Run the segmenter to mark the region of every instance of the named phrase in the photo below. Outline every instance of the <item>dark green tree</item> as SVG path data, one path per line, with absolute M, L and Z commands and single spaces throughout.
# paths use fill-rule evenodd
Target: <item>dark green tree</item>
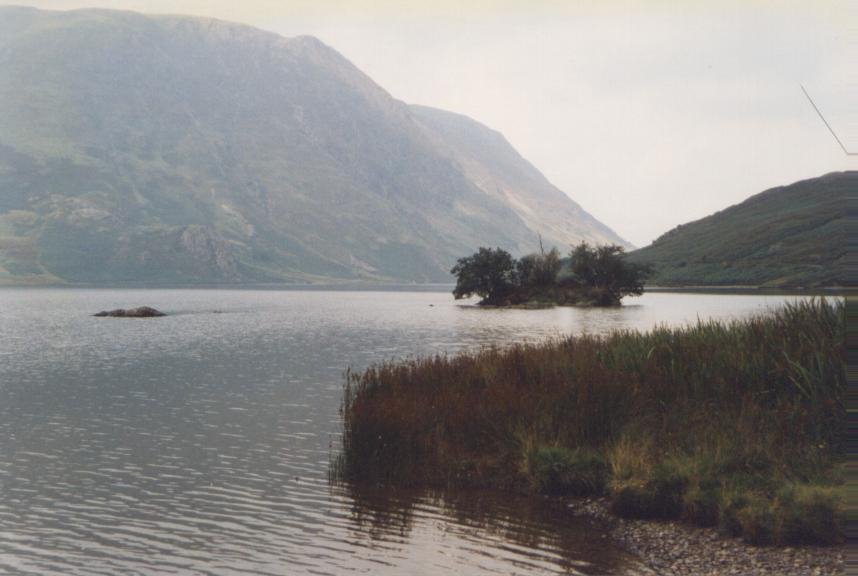
M 450 272 L 457 277 L 457 283 L 453 293 L 456 299 L 464 298 L 476 295 L 482 298 L 482 303 L 487 304 L 498 303 L 512 291 L 515 267 L 515 261 L 509 253 L 500 248 L 492 249 L 481 247 L 478 252 L 468 257 L 460 258 Z
M 521 257 L 515 264 L 515 276 L 514 280 L 517 287 L 526 287 L 531 285 L 532 280 L 536 274 L 536 264 L 537 254 L 531 254 Z
M 618 305 L 623 296 L 630 295 L 639 295 L 643 293 L 643 283 L 650 271 L 650 266 L 626 262 L 624 255 L 624 249 L 617 245 L 609 245 L 593 247 L 583 242 L 570 252 L 571 277 L 567 278 L 567 283 L 573 283 L 589 296 L 597 306 Z
M 518 260 L 516 264 L 516 284 L 521 287 L 528 288 L 543 288 L 555 286 L 562 264 L 559 251 L 553 247 L 550 251 L 527 255 Z

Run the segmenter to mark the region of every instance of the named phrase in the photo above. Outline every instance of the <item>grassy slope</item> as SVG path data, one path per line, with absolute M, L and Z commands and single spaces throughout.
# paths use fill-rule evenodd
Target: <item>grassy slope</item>
M 540 345 L 487 350 L 455 357 L 433 357 L 377 366 L 351 377 L 344 401 L 345 428 L 342 473 L 351 480 L 437 486 L 476 486 L 570 494 L 609 493 L 616 511 L 628 516 L 682 518 L 704 525 L 716 524 L 755 543 L 840 542 L 844 528 L 841 470 L 846 448 L 845 305 L 817 301 L 788 307 L 772 315 L 729 324 L 710 322 L 679 329 L 657 329 L 649 333 L 619 332 L 605 338 L 575 337 Z
M 628 254 L 631 261 L 654 263 L 656 272 L 649 282 L 655 285 L 734 285 L 786 287 L 839 286 L 847 285 L 847 199 L 858 194 L 858 171 L 830 174 L 762 192 L 739 204 L 697 221 L 680 226 L 662 236 L 650 246 Z

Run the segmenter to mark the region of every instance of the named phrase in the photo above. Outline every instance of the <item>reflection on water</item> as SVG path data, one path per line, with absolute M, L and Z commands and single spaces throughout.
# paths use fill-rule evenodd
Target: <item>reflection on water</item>
M 352 518 L 355 523 L 354 538 L 371 540 L 380 550 L 395 551 L 399 545 L 421 540 L 426 548 L 425 573 L 447 574 L 458 571 L 469 573 L 541 574 L 545 573 L 582 574 L 647 574 L 630 556 L 606 544 L 607 535 L 604 530 L 573 514 L 558 500 L 488 492 L 463 491 L 435 494 L 417 491 L 352 486 L 345 488 L 352 502 Z M 427 526 L 443 525 L 445 534 L 457 536 L 449 541 L 427 537 Z M 387 557 L 397 559 L 395 552 Z
M 600 333 L 615 328 L 647 328 L 657 323 L 686 323 L 697 318 L 742 316 L 783 301 L 779 297 L 649 294 L 615 310 L 481 310 L 456 304 L 447 293 L 178 290 L 0 290 L 0 574 L 335 574 L 539 573 L 637 574 L 636 564 L 604 541 L 598 528 L 587 526 L 550 501 L 475 493 L 437 495 L 328 486 L 328 462 L 339 433 L 338 411 L 345 367 L 361 368 L 380 360 L 549 337 L 574 332 Z M 99 310 L 150 304 L 172 315 L 158 319 L 95 319 L 89 315 Z

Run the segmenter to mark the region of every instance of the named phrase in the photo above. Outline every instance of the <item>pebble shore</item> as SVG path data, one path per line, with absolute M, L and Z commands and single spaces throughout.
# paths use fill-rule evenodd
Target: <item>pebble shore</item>
M 590 517 L 606 524 L 615 540 L 632 553 L 640 557 L 645 564 L 656 573 L 663 576 L 845 576 L 846 547 L 757 547 L 744 543 L 741 539 L 724 536 L 715 529 L 695 527 L 677 522 L 661 522 L 620 519 L 609 512 L 605 499 L 589 499 L 569 503 L 576 514 Z

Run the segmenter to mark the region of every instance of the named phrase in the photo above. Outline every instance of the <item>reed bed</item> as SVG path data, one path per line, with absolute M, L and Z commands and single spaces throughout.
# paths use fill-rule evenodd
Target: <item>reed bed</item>
M 606 495 L 616 513 L 628 517 L 677 518 L 703 525 L 714 525 L 756 544 L 839 543 L 845 536 L 844 474 L 846 457 L 846 303 L 817 299 L 788 305 L 772 313 L 734 322 L 706 321 L 680 328 L 657 328 L 649 332 L 620 331 L 604 337 L 578 335 L 541 344 L 486 349 L 456 356 L 435 356 L 381 364 L 347 376 L 343 404 L 344 438 L 338 473 L 349 481 L 434 487 L 481 487 L 562 495 Z

